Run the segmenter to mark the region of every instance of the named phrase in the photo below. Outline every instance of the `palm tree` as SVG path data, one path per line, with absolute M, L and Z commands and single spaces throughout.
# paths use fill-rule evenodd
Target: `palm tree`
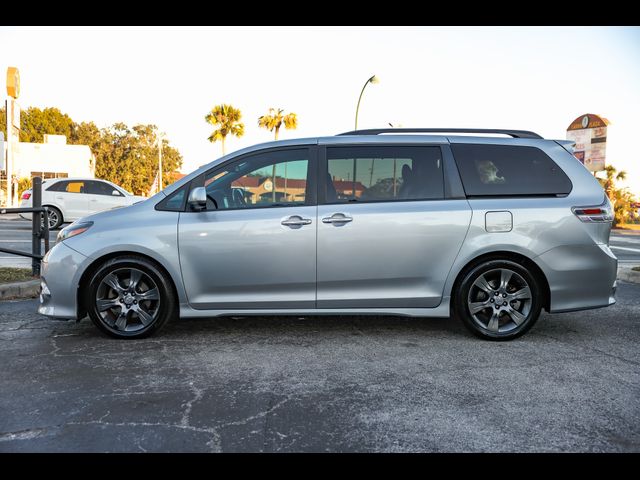
M 258 122 L 259 127 L 265 128 L 271 131 L 275 131 L 275 140 L 279 139 L 278 138 L 279 131 L 284 121 L 285 129 L 297 129 L 297 113 L 290 113 L 283 116 L 284 110 L 282 109 L 269 108 L 269 113 L 259 117 Z
M 612 165 L 605 166 L 605 178 L 596 177 L 604 189 L 612 204 L 614 212 L 614 218 L 613 225 L 615 226 L 626 221 L 629 217 L 632 210 L 631 205 L 633 198 L 626 188 L 620 188 L 616 187 L 616 181 L 624 181 L 627 176 L 627 172 L 623 170 L 619 171 Z
M 605 168 L 606 179 L 599 178 L 601 184 L 611 199 L 612 195 L 612 191 L 615 187 L 615 181 L 622 181 L 626 179 L 627 174 L 625 170 L 619 171 L 612 165 L 607 165 Z
M 207 139 L 213 143 L 219 140 L 221 141 L 223 156 L 225 153 L 225 139 L 229 134 L 240 138 L 244 133 L 244 125 L 241 121 L 242 115 L 240 110 L 228 104 L 221 104 L 215 106 L 205 117 L 206 121 L 216 127 L 217 127 Z
M 259 117 L 258 122 L 259 127 L 265 128 L 271 131 L 275 131 L 275 140 L 278 140 L 279 129 L 281 128 L 283 121 L 286 129 L 297 129 L 297 114 L 292 112 L 283 116 L 284 110 L 282 109 L 269 108 L 268 114 Z M 274 163 L 272 174 L 273 191 L 272 196 L 272 201 L 276 203 L 276 166 Z M 287 162 L 285 162 L 284 195 L 285 202 L 286 201 L 287 181 Z

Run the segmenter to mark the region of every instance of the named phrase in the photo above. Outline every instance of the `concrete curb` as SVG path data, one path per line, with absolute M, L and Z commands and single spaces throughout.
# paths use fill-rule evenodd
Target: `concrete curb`
M 40 279 L 29 280 L 29 281 L 4 284 L 0 284 L 0 301 L 21 298 L 33 298 L 39 296 L 40 283 Z
M 619 267 L 618 270 L 617 278 L 629 282 L 636 283 L 640 283 L 640 271 L 633 271 L 631 266 L 627 267 Z

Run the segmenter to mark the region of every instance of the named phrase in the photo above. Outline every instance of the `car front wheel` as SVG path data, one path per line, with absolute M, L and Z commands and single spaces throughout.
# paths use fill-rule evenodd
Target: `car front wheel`
M 153 263 L 145 258 L 136 256 L 124 256 L 111 259 L 98 268 L 91 278 L 85 299 L 85 303 L 91 320 L 101 331 L 113 337 L 130 339 L 146 337 L 160 330 L 176 310 L 176 302 L 170 278 Z
M 522 335 L 534 325 L 540 314 L 542 306 L 542 293 L 538 280 L 523 266 L 510 260 L 489 260 L 478 265 L 467 271 L 463 278 L 456 298 L 455 309 L 465 325 L 471 332 L 482 338 L 494 340 L 509 340 Z

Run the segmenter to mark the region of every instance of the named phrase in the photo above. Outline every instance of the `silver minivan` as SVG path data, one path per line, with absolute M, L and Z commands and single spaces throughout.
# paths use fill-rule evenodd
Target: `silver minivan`
M 382 129 L 353 131 L 339 136 L 269 142 L 229 154 L 204 166 L 142 203 L 85 217 L 62 230 L 43 262 L 39 312 L 50 317 L 81 319 L 88 315 L 100 330 L 117 338 L 138 338 L 155 333 L 171 318 L 259 315 L 306 315 L 361 314 L 445 317 L 455 314 L 478 337 L 499 340 L 515 338 L 533 327 L 542 309 L 552 313 L 603 307 L 615 303 L 617 260 L 608 245 L 613 210 L 600 184 L 573 155 L 566 141 L 545 140 L 533 132 L 510 130 L 450 129 Z

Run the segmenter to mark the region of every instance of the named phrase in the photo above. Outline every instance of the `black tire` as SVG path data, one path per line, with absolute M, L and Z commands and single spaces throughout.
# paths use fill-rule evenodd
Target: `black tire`
M 115 338 L 124 339 L 135 339 L 147 337 L 159 331 L 171 317 L 177 314 L 177 303 L 171 280 L 156 264 L 143 257 L 132 255 L 126 255 L 109 260 L 103 264 L 93 273 L 83 298 L 84 304 L 93 323 L 104 333 Z M 129 288 L 134 275 L 140 275 L 133 289 Z M 114 275 L 117 280 L 117 287 L 126 287 L 119 291 L 112 287 Z M 111 305 L 108 309 L 99 310 L 98 301 L 102 306 Z M 153 287 L 158 290 L 152 297 L 149 293 L 153 293 Z M 123 328 L 118 325 L 120 321 L 124 322 Z M 128 284 L 126 272 L 130 272 Z M 145 299 L 145 294 L 149 299 Z
M 64 220 L 61 212 L 57 207 L 47 206 L 48 210 L 49 224 L 49 230 L 54 230 L 60 227 Z M 44 214 L 41 214 L 41 221 L 43 218 Z
M 538 320 L 543 304 L 542 291 L 539 280 L 524 266 L 511 260 L 495 259 L 477 264 L 464 272 L 455 296 L 454 311 L 468 329 L 477 336 L 484 339 L 501 341 L 514 339 L 526 333 Z M 503 270 L 505 280 L 508 276 L 509 280 L 503 287 Z M 512 272 L 510 278 L 508 272 Z M 473 307 L 474 313 L 470 312 Z

